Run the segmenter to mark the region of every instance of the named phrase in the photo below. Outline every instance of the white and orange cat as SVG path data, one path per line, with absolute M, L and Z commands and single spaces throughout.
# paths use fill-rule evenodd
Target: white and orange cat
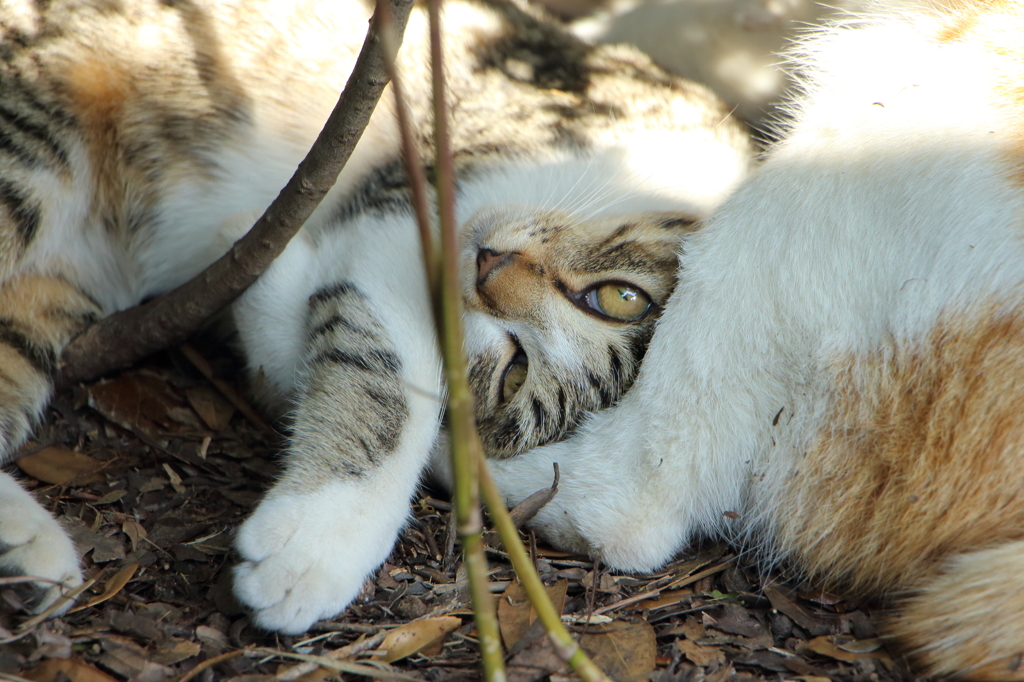
M 750 543 L 833 585 L 890 597 L 894 611 L 887 630 L 928 675 L 978 680 L 1024 680 L 1024 36 L 1024 4 L 998 1 L 878 3 L 840 24 L 819 30 L 795 49 L 802 94 L 791 106 L 795 123 L 765 161 L 683 246 L 678 285 L 656 329 L 637 382 L 617 406 L 597 414 L 570 440 L 492 464 L 509 499 L 516 502 L 546 482 L 552 461 L 561 465 L 561 489 L 534 524 L 558 545 L 591 552 L 619 569 L 646 570 L 659 566 L 695 537 L 714 533 Z
M 683 238 L 677 278 L 669 229 L 710 210 L 745 169 L 746 150 L 706 94 L 662 75 L 633 53 L 586 49 L 547 25 L 498 3 L 464 3 L 452 80 L 463 121 L 460 162 L 468 339 L 480 423 L 499 483 L 512 503 L 549 484 L 552 461 L 561 465 L 562 488 L 534 523 L 556 545 L 590 552 L 617 569 L 653 569 L 699 535 L 721 535 L 751 544 L 835 585 L 892 598 L 891 633 L 927 674 L 981 680 L 1024 679 L 1024 64 L 1024 8 L 1019 1 L 882 3 L 808 38 L 796 50 L 801 89 L 786 138 L 698 231 Z M 30 9 L 4 20 L 0 151 L 2 426 L 8 452 L 23 438 L 46 396 L 57 350 L 87 320 L 167 287 L 212 258 L 273 195 L 332 102 L 340 81 L 327 78 L 322 99 L 307 97 L 320 80 L 281 94 L 272 55 L 317 44 L 258 30 L 232 3 L 139 3 L 146 12 L 171 13 L 178 33 L 133 18 L 137 35 L 186 35 L 170 53 L 133 49 L 130 69 L 107 55 L 116 40 L 77 40 L 86 52 L 51 56 L 46 41 L 65 39 Z M 251 367 L 267 375 L 267 398 L 296 401 L 286 475 L 239 533 L 236 591 L 264 627 L 293 632 L 343 608 L 390 547 L 438 427 L 440 380 L 423 300 L 406 201 L 390 123 L 380 116 L 326 208 L 233 311 Z M 48 570 L 70 583 L 76 580 L 74 554 L 54 522 L 9 479 L 0 477 L 0 527 L 6 570 Z M 147 58 L 162 68 L 181 67 L 189 97 L 149 96 Z M 225 45 L 227 23 L 263 37 Z M 321 102 L 318 115 L 291 117 L 310 101 Z M 309 72 L 334 74 L 331 54 Z

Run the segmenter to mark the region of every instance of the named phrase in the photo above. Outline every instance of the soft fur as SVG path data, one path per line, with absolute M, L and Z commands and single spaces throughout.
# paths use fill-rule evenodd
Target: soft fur
M 7 456 L 23 442 L 48 399 L 61 350 L 73 335 L 98 317 L 180 284 L 218 256 L 247 228 L 284 185 L 337 99 L 366 30 L 370 6 L 357 0 L 239 0 L 34 3 L 18 0 L 0 4 L 0 454 Z M 678 240 L 728 193 L 750 164 L 747 136 L 709 91 L 666 74 L 631 47 L 588 47 L 542 18 L 499 0 L 450 0 L 444 15 L 470 362 L 477 409 L 489 455 L 503 459 L 571 434 L 588 413 L 612 405 L 632 385 L 658 315 L 676 282 Z M 439 434 L 444 393 L 416 231 L 388 94 L 335 187 L 282 256 L 230 311 L 256 393 L 267 406 L 289 415 L 291 430 L 283 477 L 239 532 L 235 591 L 264 628 L 296 633 L 344 608 L 387 555 L 408 514 L 408 503 Z M 7 476 L 0 477 L 0 570 L 80 583 L 74 548 L 56 522 Z M 414 10 L 399 59 L 424 156 L 432 173 L 425 15 Z M 600 291 L 636 312 L 614 317 L 595 304 Z M 53 602 L 63 587 L 40 582 L 37 610 Z
M 558 545 L 591 551 L 617 569 L 650 570 L 699 535 L 716 534 L 743 540 L 831 584 L 890 597 L 896 612 L 887 630 L 929 675 L 981 680 L 1024 679 L 1024 316 L 1024 7 L 1018 2 L 908 3 L 872 8 L 806 40 L 794 52 L 804 95 L 792 106 L 795 123 L 765 162 L 683 247 L 678 287 L 658 324 L 639 379 L 618 406 L 598 414 L 573 438 L 494 465 L 512 503 L 546 482 L 553 461 L 561 464 L 562 488 L 535 523 Z

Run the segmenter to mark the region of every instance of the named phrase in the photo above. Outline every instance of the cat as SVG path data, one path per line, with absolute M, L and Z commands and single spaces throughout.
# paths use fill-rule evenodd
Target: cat
M 803 93 L 789 105 L 795 122 L 762 163 L 682 246 L 679 281 L 657 325 L 636 383 L 616 406 L 593 415 L 571 438 L 492 465 L 499 485 L 514 503 L 547 482 L 552 461 L 561 465 L 560 492 L 538 515 L 534 526 L 559 547 L 592 553 L 614 568 L 640 571 L 658 567 L 689 542 L 705 534 L 731 538 L 828 585 L 885 598 L 893 610 L 885 630 L 926 676 L 976 680 L 1024 680 L 1024 197 L 1024 3 L 966 1 L 875 4 L 797 43 L 792 56 Z
M 363 38 L 372 6 L 359 0 L 150 0 L 35 3 L 15 0 L 0 7 L 0 454 L 14 454 L 47 404 L 64 344 L 94 320 L 185 282 L 227 249 L 269 204 L 302 158 L 337 99 Z M 470 377 L 487 454 L 500 460 L 569 436 L 588 413 L 612 406 L 631 386 L 656 320 L 676 280 L 678 240 L 727 195 L 752 162 L 748 135 L 716 98 L 701 86 L 667 75 L 632 47 L 588 47 L 531 11 L 497 0 L 450 0 L 444 13 Z M 390 93 L 386 94 L 338 182 L 285 252 L 228 313 L 256 395 L 269 410 L 290 415 L 291 433 L 284 457 L 285 473 L 237 534 L 236 594 L 263 628 L 294 633 L 342 610 L 389 553 L 440 431 L 444 389 Z M 0 476 L 0 571 L 41 577 L 32 604 L 40 612 L 81 579 L 75 550 L 58 523 L 5 473 Z M 416 8 L 398 59 L 428 172 L 433 173 L 425 12 Z

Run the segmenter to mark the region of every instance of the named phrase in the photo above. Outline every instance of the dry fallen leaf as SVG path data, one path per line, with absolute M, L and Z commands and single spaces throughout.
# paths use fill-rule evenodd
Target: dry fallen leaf
M 70 682 L 116 682 L 115 678 L 80 660 L 71 658 L 63 659 L 49 659 L 36 667 L 20 674 L 25 679 L 35 682 L 57 682 L 61 680 L 70 680 Z
M 129 563 L 120 569 L 106 582 L 104 591 L 100 594 L 90 599 L 84 604 L 72 609 L 69 614 L 101 603 L 109 599 L 119 592 L 134 576 L 139 567 L 139 563 Z
M 704 667 L 714 663 L 721 665 L 725 660 L 724 653 L 716 647 L 712 646 L 702 646 L 688 639 L 681 639 L 676 642 L 678 648 L 684 655 L 687 659 L 696 665 Z
M 142 524 L 132 519 L 126 519 L 122 524 L 122 530 L 129 538 L 131 542 L 133 551 L 138 550 L 138 544 L 141 539 L 146 538 L 148 534 Z
M 872 638 L 868 639 L 860 640 L 853 639 L 846 641 L 836 640 L 837 647 L 843 650 L 857 654 L 870 653 L 878 650 L 882 647 L 881 642 L 878 638 Z
M 228 428 L 231 419 L 235 412 L 235 408 L 216 390 L 207 386 L 196 386 L 186 390 L 186 397 L 189 403 L 205 424 L 216 433 Z
M 654 628 L 644 620 L 629 621 L 617 621 L 606 626 L 601 626 L 599 632 L 587 632 L 579 636 L 580 645 L 590 656 L 594 663 L 615 680 L 627 680 L 644 678 L 655 669 L 657 644 Z
M 137 682 L 154 681 L 161 681 L 173 676 L 173 669 L 152 661 L 147 650 L 128 638 L 110 635 L 105 637 L 100 641 L 103 652 L 98 659 L 100 665 L 125 678 L 129 678 Z
M 110 421 L 130 431 L 137 429 L 153 438 L 166 431 L 181 431 L 183 426 L 182 402 L 170 385 L 160 377 L 147 371 L 138 371 L 124 374 L 111 381 L 95 384 L 88 388 L 88 405 Z M 198 424 L 184 424 L 193 431 Z
M 99 478 L 94 474 L 103 467 L 103 463 L 88 456 L 62 447 L 52 446 L 18 460 L 17 465 L 25 474 L 45 483 L 59 485 L 71 482 L 82 483 L 91 482 Z
M 555 649 L 550 638 L 540 622 L 535 622 L 528 630 L 509 653 L 506 669 L 508 682 L 537 682 L 550 679 L 564 680 L 564 674 L 568 672 L 568 666 Z
M 819 636 L 809 641 L 804 645 L 798 648 L 798 653 L 804 653 L 808 651 L 848 663 L 852 663 L 859 659 L 872 658 L 879 660 L 888 667 L 892 668 L 893 662 L 884 651 L 880 651 L 873 640 L 864 646 L 864 651 L 856 652 L 850 650 L 859 648 L 855 640 L 845 641 L 839 644 L 836 636 Z
M 184 640 L 170 639 L 174 646 L 164 647 L 153 653 L 153 660 L 157 663 L 164 665 L 173 665 L 201 653 L 201 645 L 197 642 Z
M 814 618 L 811 614 L 791 599 L 778 587 L 771 585 L 765 585 L 764 592 L 769 599 L 773 608 L 787 616 L 814 636 L 827 634 L 829 630 L 828 626 Z
M 451 632 L 460 627 L 462 623 L 461 619 L 449 615 L 421 620 L 413 621 L 388 633 L 379 646 L 377 655 L 381 660 L 390 663 L 418 652 L 443 639 Z
M 123 489 L 116 489 L 105 494 L 91 504 L 96 506 L 109 504 L 121 500 L 126 495 L 127 491 Z
M 524 588 L 517 580 L 512 580 L 498 602 L 497 613 L 501 636 L 507 650 L 511 649 L 523 636 L 529 626 L 536 618 L 536 614 Z M 568 580 L 561 579 L 549 586 L 545 586 L 545 590 L 557 613 L 561 614 L 568 587 Z

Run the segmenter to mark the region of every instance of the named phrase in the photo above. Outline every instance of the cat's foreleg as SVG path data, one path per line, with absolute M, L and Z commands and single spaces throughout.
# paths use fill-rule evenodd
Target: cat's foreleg
M 18 276 L 0 285 L 0 463 L 24 441 L 50 398 L 61 351 L 71 338 L 100 316 L 101 312 L 97 305 L 61 277 Z M 30 604 L 36 612 L 46 609 L 68 588 L 81 583 L 77 552 L 59 523 L 8 475 L 0 473 L 0 574 L 35 576 L 49 581 L 30 582 Z
M 0 472 L 0 560 L 0 576 L 29 576 L 43 580 L 27 582 L 28 606 L 35 614 L 45 610 L 59 598 L 67 589 L 82 584 L 77 551 L 61 526 L 44 508 L 9 475 Z M 62 610 L 70 606 L 69 602 Z
M 316 293 L 310 300 L 308 343 L 300 370 L 292 439 L 287 454 L 285 474 L 238 532 L 237 547 L 244 561 L 235 569 L 235 590 L 239 598 L 253 610 L 257 625 L 289 633 L 303 632 L 318 620 L 338 614 L 358 595 L 366 579 L 386 558 L 408 516 L 409 500 L 414 492 L 438 428 L 441 386 L 430 326 L 417 338 L 392 340 L 396 335 L 377 320 L 378 309 L 369 296 L 351 283 L 340 283 Z M 415 342 L 420 348 L 402 348 Z

